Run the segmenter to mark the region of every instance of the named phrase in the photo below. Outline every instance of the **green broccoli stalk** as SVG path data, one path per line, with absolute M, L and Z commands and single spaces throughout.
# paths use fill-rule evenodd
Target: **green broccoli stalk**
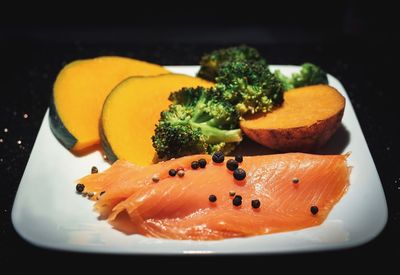
M 201 67 L 197 75 L 197 76 L 211 81 L 215 81 L 216 76 L 219 69 L 223 64 L 233 62 L 259 63 L 263 65 L 267 65 L 266 61 L 264 60 L 256 49 L 243 45 L 241 46 L 233 47 L 222 49 L 216 50 L 208 54 L 203 55 L 200 61 Z
M 222 92 L 222 98 L 234 105 L 241 116 L 248 113 L 253 114 L 259 112 L 268 112 L 275 106 L 280 105 L 283 101 L 283 87 L 281 82 L 275 75 L 271 73 L 267 66 L 259 63 L 232 62 L 230 63 L 226 63 L 220 67 L 216 79 L 217 83 L 216 86 L 218 91 Z
M 278 69 L 274 73 L 275 75 L 282 83 L 285 91 L 290 89 L 313 85 L 320 84 L 328 84 L 327 74 L 323 70 L 317 66 L 311 63 L 304 63 L 301 67 L 300 73 L 295 73 L 290 77 L 284 76 Z
M 152 138 L 153 146 L 157 151 L 159 158 L 170 158 L 199 153 L 207 153 L 211 154 L 219 150 L 223 151 L 227 153 L 234 149 L 236 144 L 242 140 L 242 135 L 238 125 L 239 115 L 233 105 L 221 98 L 218 98 L 219 93 L 214 93 L 214 89 L 199 88 L 184 88 L 177 92 L 172 93 L 169 99 L 173 102 L 168 109 L 162 112 L 158 125 L 156 125 L 155 134 Z

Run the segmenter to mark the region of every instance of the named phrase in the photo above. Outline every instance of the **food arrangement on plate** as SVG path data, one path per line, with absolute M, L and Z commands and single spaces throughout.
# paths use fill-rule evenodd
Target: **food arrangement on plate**
M 78 155 L 85 154 L 101 147 L 112 166 L 101 173 L 94 167 L 91 174 L 77 180 L 76 191 L 94 202 L 94 209 L 116 229 L 127 234 L 140 234 L 145 236 L 172 239 L 211 240 L 250 236 L 301 229 L 321 224 L 348 189 L 350 169 L 346 162 L 348 155 L 316 155 L 316 150 L 324 146 L 340 126 L 345 106 L 345 98 L 335 89 L 329 86 L 326 73 L 316 65 L 308 63 L 303 64 L 300 71 L 291 75 L 284 75 L 279 71 L 271 71 L 266 61 L 255 49 L 244 46 L 216 50 L 203 56 L 200 62 L 201 67 L 196 77 L 172 73 L 158 65 L 121 57 L 103 57 L 72 62 L 61 70 L 56 80 L 50 110 L 50 124 L 53 133 L 65 148 Z M 252 156 L 236 153 L 244 136 L 257 143 L 275 150 L 274 154 Z

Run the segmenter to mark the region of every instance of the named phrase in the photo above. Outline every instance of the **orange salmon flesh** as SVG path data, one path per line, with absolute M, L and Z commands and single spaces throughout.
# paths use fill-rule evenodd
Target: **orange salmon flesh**
M 348 155 L 316 155 L 300 153 L 283 154 L 245 157 L 239 167 L 246 171 L 246 179 L 239 181 L 234 179 L 233 172 L 226 168 L 227 156 L 223 164 L 213 163 L 210 156 L 206 155 L 189 156 L 144 167 L 138 166 L 122 160 L 117 161 L 108 169 L 101 173 L 89 175 L 77 181 L 85 186 L 85 192 L 94 192 L 95 209 L 117 229 L 127 234 L 140 234 L 150 237 L 173 239 L 210 240 L 250 236 L 303 229 L 321 224 L 334 206 L 348 189 L 350 169 L 346 161 Z M 205 158 L 208 164 L 205 168 L 191 169 L 191 163 L 200 159 Z M 169 169 L 183 168 L 185 172 L 183 177 L 168 175 Z M 242 197 L 242 203 L 239 207 L 233 204 L 234 197 L 230 192 Z M 252 205 L 252 200 L 259 200 L 261 206 L 255 209 Z M 314 214 L 310 210 L 312 206 L 318 206 L 318 213 Z M 209 195 L 215 195 L 217 200 L 212 203 L 209 199 Z M 298 179 L 298 183 L 294 183 L 294 179 Z M 160 180 L 153 181 L 154 177 Z

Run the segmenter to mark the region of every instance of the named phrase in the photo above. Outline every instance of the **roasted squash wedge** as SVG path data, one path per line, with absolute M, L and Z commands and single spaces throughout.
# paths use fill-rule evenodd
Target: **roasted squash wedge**
M 50 125 L 53 132 L 60 142 L 68 149 L 76 153 L 80 153 L 97 144 L 100 142 L 99 129 L 99 121 L 103 103 L 107 96 L 116 85 L 123 80 L 131 76 L 144 76 L 166 74 L 170 72 L 158 65 L 128 58 L 118 57 L 100 57 L 92 59 L 75 61 L 65 66 L 60 72 L 55 82 L 50 107 Z
M 109 160 L 113 162 L 118 159 L 127 160 L 136 164 L 143 165 L 147 165 L 152 164 L 155 159 L 156 153 L 152 145 L 151 137 L 154 134 L 155 126 L 159 119 L 161 111 L 168 108 L 171 103 L 168 99 L 170 93 L 184 87 L 196 87 L 198 86 L 209 87 L 213 86 L 213 83 L 194 77 L 178 74 L 170 74 L 161 76 L 147 77 L 132 77 L 125 80 L 118 85 L 108 96 L 104 104 L 101 119 L 100 129 L 102 146 Z
M 248 137 L 254 141 L 272 149 L 285 152 L 293 151 L 310 152 L 314 151 L 324 145 L 331 137 L 339 127 L 344 112 L 345 104 L 345 98 L 335 89 L 327 85 L 314 85 L 287 91 L 284 95 L 284 102 L 282 106 L 277 108 L 270 113 L 253 115 L 248 117 L 240 123 L 241 128 Z

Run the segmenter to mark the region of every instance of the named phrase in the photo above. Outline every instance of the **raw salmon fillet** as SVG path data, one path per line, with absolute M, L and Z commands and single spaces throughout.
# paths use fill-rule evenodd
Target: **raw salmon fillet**
M 341 198 L 348 188 L 350 170 L 346 162 L 347 155 L 316 155 L 300 153 L 283 154 L 247 157 L 238 165 L 248 173 L 243 181 L 235 180 L 231 171 L 226 168 L 227 157 L 222 164 L 213 163 L 208 155 L 196 155 L 168 161 L 145 167 L 136 166 L 125 161 L 118 161 L 110 168 L 103 173 L 90 175 L 78 181 L 85 185 L 85 191 L 97 193 L 93 198 L 97 200 L 94 208 L 117 229 L 128 234 L 139 234 L 158 238 L 204 240 L 214 240 L 228 238 L 250 236 L 301 229 L 321 224 L 326 218 L 333 207 Z M 207 161 L 206 168 L 190 169 L 191 162 L 204 157 Z M 168 175 L 169 169 L 181 167 L 186 171 L 183 177 L 172 177 Z M 242 205 L 233 206 L 233 197 L 229 192 L 234 192 L 242 197 Z M 252 207 L 252 200 L 259 200 L 261 204 L 257 209 Z M 317 214 L 310 213 L 311 206 L 317 206 L 319 210 Z M 209 195 L 216 195 L 217 202 L 209 202 Z M 154 174 L 160 179 L 157 183 L 152 181 Z M 293 178 L 299 178 L 299 183 L 293 183 Z M 104 191 L 103 196 L 98 194 Z

